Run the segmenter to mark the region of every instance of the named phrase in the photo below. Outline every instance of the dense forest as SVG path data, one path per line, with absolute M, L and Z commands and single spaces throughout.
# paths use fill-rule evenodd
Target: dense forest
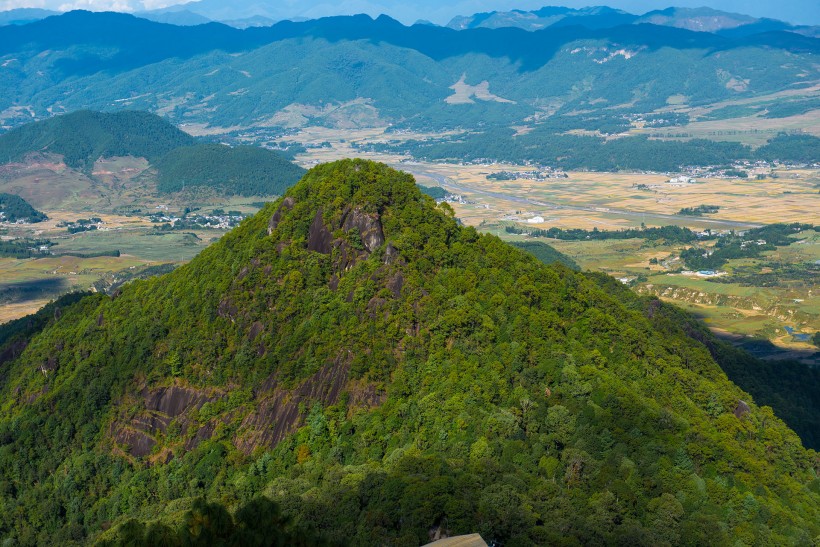
M 0 193 L 0 221 L 9 222 L 14 222 L 21 220 L 30 223 L 35 223 L 47 220 L 47 216 L 33 207 L 23 198 L 14 194 L 4 193 Z
M 521 249 L 531 254 L 545 264 L 559 263 L 575 271 L 580 271 L 578 264 L 570 257 L 558 251 L 546 243 L 535 241 L 519 241 L 510 243 L 515 247 Z
M 429 187 L 422 185 L 418 185 L 419 189 L 422 193 L 431 197 L 436 200 L 442 200 L 447 197 L 448 193 L 444 188 L 436 186 L 437 187 Z
M 199 144 L 191 146 L 176 148 L 157 160 L 154 164 L 158 171 L 158 188 L 160 192 L 176 192 L 185 188 L 204 186 L 218 189 L 229 195 L 281 195 L 304 174 L 304 169 L 290 162 L 277 152 L 254 146 L 243 146 L 231 147 L 220 144 Z
M 0 136 L 0 162 L 21 161 L 25 155 L 34 152 L 61 154 L 67 166 L 89 171 L 100 157 L 128 156 L 143 157 L 152 162 L 177 147 L 195 144 L 195 139 L 157 116 L 148 112 L 130 111 L 106 113 L 83 110 L 20 126 Z
M 323 540 L 361 545 L 402 545 L 428 542 L 431 530 L 449 534 L 477 532 L 495 544 L 810 544 L 820 533 L 820 485 L 816 455 L 780 420 L 790 412 L 761 406 L 726 377 L 713 339 L 675 319 L 678 310 L 634 294 L 606 276 L 578 273 L 560 264 L 547 265 L 495 237 L 459 226 L 450 207 L 421 194 L 411 176 L 368 161 L 347 160 L 312 168 L 300 182 L 189 263 L 164 276 L 131 282 L 111 296 L 94 293 L 23 326 L 0 349 L 3 358 L 0 380 L 0 535 L 19 545 L 141 541 L 160 536 L 196 543 L 226 541 L 247 529 L 248 511 L 256 511 L 269 535 L 307 529 Z M 780 380 L 772 373 L 769 402 L 779 404 Z M 811 402 L 809 376 L 798 400 Z

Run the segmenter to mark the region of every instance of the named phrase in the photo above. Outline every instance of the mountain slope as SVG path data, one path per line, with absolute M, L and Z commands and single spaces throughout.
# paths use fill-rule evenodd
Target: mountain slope
M 177 128 L 158 116 L 146 112 L 130 111 L 111 113 L 79 111 L 18 127 L 0 136 L 0 162 L 21 162 L 29 155 L 55 154 L 60 156 L 68 167 L 81 171 L 84 178 L 89 181 L 96 162 L 102 158 L 129 156 L 146 159 L 156 173 L 156 189 L 161 193 L 177 192 L 187 187 L 208 187 L 227 195 L 280 195 L 304 174 L 304 170 L 286 159 L 281 153 L 262 148 L 247 146 L 232 147 L 221 144 L 204 143 Z M 141 182 L 151 185 L 153 177 Z M 12 174 L 9 184 L 17 185 Z
M 186 187 L 204 186 L 218 189 L 228 194 L 237 193 L 243 195 L 281 195 L 303 175 L 305 170 L 284 158 L 281 154 L 262 148 L 250 146 L 229 147 L 221 144 L 198 144 L 174 149 L 156 161 L 154 165 L 158 172 L 158 191 L 163 192 L 174 192 Z
M 146 112 L 128 111 L 110 114 L 90 111 L 78 111 L 18 127 L 0 137 L 0 159 L 6 162 L 19 161 L 27 154 L 34 152 L 60 154 L 68 166 L 88 170 L 101 157 L 126 156 L 144 157 L 150 161 L 154 161 L 175 148 L 194 144 L 195 139 L 155 115 Z
M 532 32 L 514 28 L 455 30 L 427 25 L 404 26 L 388 17 L 338 17 L 241 30 L 214 23 L 189 27 L 165 25 L 122 14 L 72 12 L 21 27 L 0 27 L 0 110 L 4 124 L 11 125 L 58 110 L 127 108 L 149 110 L 180 122 L 226 127 L 286 127 L 316 123 L 341 127 L 403 125 L 436 129 L 538 123 L 553 116 L 593 112 L 621 122 L 673 104 L 680 108 L 809 86 L 819 78 L 815 59 L 820 49 L 820 40 L 784 31 L 731 37 L 648 24 L 589 29 L 573 25 Z M 489 95 L 459 96 L 487 81 Z
M 178 524 L 196 496 L 207 496 L 235 507 L 263 494 L 277 500 L 286 516 L 327 538 L 358 544 L 408 544 L 425 542 L 431 529 L 450 534 L 480 532 L 486 540 L 512 544 L 579 542 L 628 544 L 770 542 L 781 544 L 809 543 L 819 533 L 820 509 L 815 453 L 802 449 L 799 439 L 772 414 L 730 383 L 701 343 L 652 326 L 644 299 L 622 295 L 562 266 L 547 266 L 491 236 L 458 226 L 448 207 L 420 194 L 411 176 L 368 162 L 348 160 L 316 167 L 280 199 L 172 274 L 127 285 L 113 299 L 97 294 L 54 313 L 54 320 L 16 349 L 0 371 L 0 470 L 6 479 L 0 492 L 0 534 L 25 544 L 83 541 L 130 517 Z

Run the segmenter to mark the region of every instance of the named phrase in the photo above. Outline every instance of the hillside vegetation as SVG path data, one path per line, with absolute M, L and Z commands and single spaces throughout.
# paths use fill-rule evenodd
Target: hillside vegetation
M 372 162 L 347 160 L 312 168 L 299 183 L 190 262 L 165 276 L 128 283 L 114 297 L 96 294 L 53 311 L 45 326 L 38 323 L 4 347 L 0 383 L 0 534 L 22 545 L 131 540 L 152 530 L 206 543 L 247 530 L 249 505 L 262 516 L 254 521 L 275 539 L 280 516 L 290 519 L 285 534 L 302 527 L 328 540 L 359 545 L 425 543 L 432 529 L 451 534 L 479 532 L 486 541 L 509 545 L 554 544 L 810 544 L 820 533 L 820 487 L 817 456 L 776 415 L 729 381 L 705 344 L 669 320 L 660 301 L 640 298 L 607 277 L 582 274 L 557 264 L 548 266 L 496 238 L 458 225 L 451 209 L 421 194 L 411 176 Z
M 376 150 L 397 153 L 408 153 L 419 159 L 459 161 L 504 161 L 516 163 L 536 162 L 569 170 L 585 169 L 601 171 L 628 170 L 675 171 L 684 166 L 725 165 L 743 159 L 808 163 L 820 161 L 820 138 L 809 135 L 778 135 L 756 150 L 738 143 L 694 139 L 686 141 L 663 141 L 640 136 L 607 140 L 602 137 L 555 134 L 545 127 L 541 127 L 531 133 L 513 137 L 513 131 L 505 128 L 472 133 L 458 140 L 410 141 L 400 143 L 373 145 Z
M 269 130 L 272 126 L 323 125 L 341 128 L 388 125 L 424 130 L 506 128 L 515 125 L 537 126 L 554 120 L 570 129 L 618 133 L 633 120 L 644 119 L 653 127 L 686 125 L 688 108 L 800 88 L 817 79 L 820 40 L 788 32 L 763 32 L 737 38 L 650 24 L 605 27 L 561 26 L 530 32 L 514 28 L 454 30 L 426 25 L 405 26 L 388 17 L 332 17 L 300 22 L 284 21 L 269 27 L 240 30 L 217 24 L 182 27 L 156 23 L 124 14 L 75 11 L 20 27 L 0 27 L 0 56 L 11 63 L 0 79 L 0 110 L 9 125 L 64 109 L 120 107 L 158 112 L 178 122 Z M 486 83 L 487 94 L 475 92 Z M 680 111 L 667 112 L 671 103 Z
M 513 246 L 528 252 L 542 262 L 546 264 L 560 263 L 573 270 L 581 270 L 576 262 L 569 257 L 559 252 L 546 243 L 534 241 L 511 242 Z
M 45 214 L 35 209 L 29 203 L 19 196 L 7 193 L 0 193 L 0 221 L 11 222 L 15 222 L 19 220 L 23 220 L 30 223 L 40 222 L 48 218 Z
M 305 173 L 304 169 L 290 162 L 278 152 L 252 146 L 231 147 L 219 144 L 199 144 L 174 149 L 154 163 L 158 171 L 158 188 L 160 192 L 175 192 L 187 187 L 203 186 L 218 189 L 228 194 L 253 195 L 281 195 Z
M 67 166 L 90 173 L 95 163 L 101 158 L 128 156 L 146 158 L 157 172 L 157 190 L 162 193 L 176 192 L 188 187 L 206 187 L 215 189 L 227 195 L 280 195 L 304 174 L 304 170 L 287 160 L 281 153 L 257 147 L 245 146 L 231 147 L 223 144 L 203 143 L 178 129 L 159 116 L 145 112 L 129 111 L 114 113 L 79 111 L 24 125 L 0 136 L 0 161 L 19 161 L 33 153 L 49 153 L 61 155 Z
M 78 111 L 16 128 L 0 136 L 0 160 L 5 162 L 20 161 L 27 154 L 34 152 L 47 152 L 62 155 L 66 164 L 71 167 L 89 171 L 99 157 L 128 156 L 143 157 L 152 162 L 177 147 L 193 144 L 195 139 L 155 115 L 146 112 L 130 111 L 111 113 Z

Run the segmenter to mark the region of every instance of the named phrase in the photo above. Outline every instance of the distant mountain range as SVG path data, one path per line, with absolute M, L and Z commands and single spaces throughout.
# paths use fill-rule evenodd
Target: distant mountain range
M 820 35 L 820 27 L 812 26 L 797 26 L 781 21 L 721 11 L 705 7 L 697 8 L 684 8 L 672 7 L 662 10 L 657 10 L 638 15 L 604 6 L 595 6 L 579 9 L 560 7 L 545 7 L 538 10 L 528 11 L 516 10 L 505 12 L 496 11 L 452 18 L 447 27 L 459 30 L 478 28 L 492 28 L 515 27 L 530 31 L 576 25 L 588 28 L 610 28 L 621 25 L 650 23 L 656 25 L 667 26 L 701 32 L 707 32 L 733 36 L 746 36 L 769 31 L 788 31 L 816 37 Z
M 384 15 L 374 20 L 367 16 L 335 17 L 242 30 L 216 23 L 192 26 L 162 24 L 125 14 L 76 11 L 28 24 L 0 26 L 0 124 L 7 127 L 66 111 L 88 108 L 99 110 L 139 109 L 155 112 L 177 123 L 227 127 L 297 127 L 309 124 L 339 127 L 386 126 L 439 129 L 456 127 L 477 128 L 492 125 L 532 125 L 570 115 L 562 131 L 599 129 L 607 119 L 619 121 L 669 107 L 682 108 L 788 90 L 793 94 L 820 81 L 820 40 L 785 30 L 727 36 L 647 23 L 598 28 L 569 25 L 530 32 L 517 28 L 470 28 L 461 31 L 424 24 L 406 26 Z
M 767 31 L 788 31 L 816 37 L 820 35 L 820 26 L 794 25 L 778 20 L 721 11 L 706 7 L 696 8 L 671 7 L 661 10 L 654 10 L 640 15 L 604 6 L 593 6 L 577 9 L 558 6 L 546 6 L 536 10 L 493 11 L 453 17 L 446 26 L 455 30 L 514 27 L 530 31 L 576 25 L 592 29 L 611 28 L 619 25 L 648 23 L 696 31 L 745 36 Z M 158 22 L 187 26 L 216 22 L 221 22 L 237 28 L 268 26 L 282 20 L 299 21 L 337 15 L 340 11 L 352 14 L 358 12 L 375 16 L 396 12 L 396 7 L 378 3 L 360 3 L 341 8 L 318 2 L 269 2 L 249 0 L 227 3 L 221 0 L 200 0 L 157 9 L 136 12 L 136 16 Z M 24 24 L 60 13 L 55 11 L 33 8 L 24 8 L 0 12 L 0 25 Z M 430 21 L 417 21 L 432 25 Z

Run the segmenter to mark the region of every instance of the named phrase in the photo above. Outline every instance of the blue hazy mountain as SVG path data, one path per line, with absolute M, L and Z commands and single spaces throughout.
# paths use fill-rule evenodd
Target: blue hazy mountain
M 815 57 L 820 50 L 819 39 L 779 30 L 750 34 L 724 35 L 646 23 L 600 28 L 566 25 L 531 32 L 514 27 L 457 30 L 426 24 L 407 26 L 387 16 L 345 16 L 238 29 L 216 22 L 184 27 L 160 23 L 125 14 L 76 11 L 24 25 L 0 27 L 0 124 L 8 127 L 61 112 L 87 108 L 98 110 L 138 109 L 159 112 L 172 121 L 223 126 L 293 127 L 309 123 L 339 127 L 396 125 L 434 129 L 534 123 L 578 112 L 594 113 L 595 121 L 577 118 L 555 130 L 601 130 L 605 124 L 617 131 L 630 115 L 651 113 L 670 104 L 694 106 L 802 87 L 819 77 Z M 597 15 L 622 17 L 609 9 Z

